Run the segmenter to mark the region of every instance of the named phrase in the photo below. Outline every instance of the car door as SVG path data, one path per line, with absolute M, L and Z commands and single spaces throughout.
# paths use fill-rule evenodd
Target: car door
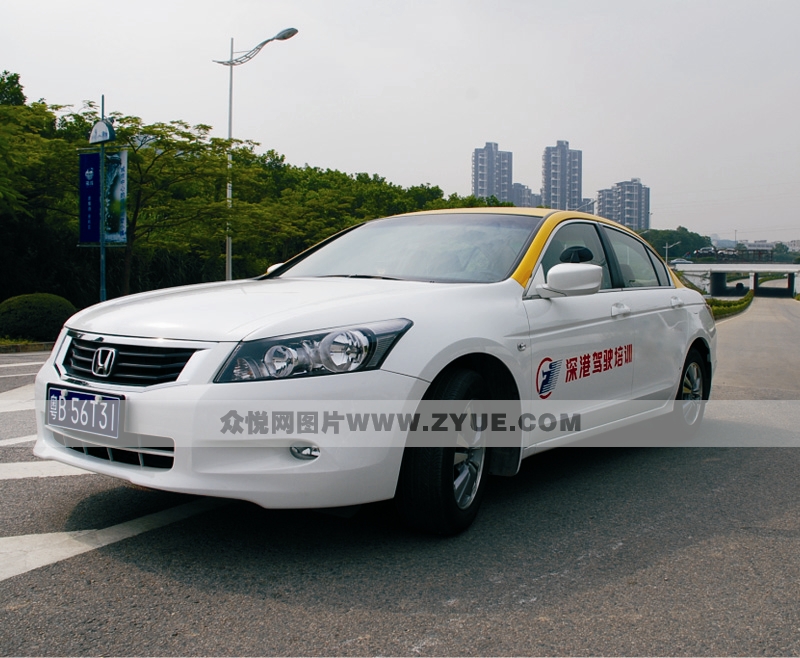
M 595 223 L 582 220 L 573 220 L 560 225 L 547 243 L 525 295 L 524 304 L 529 320 L 532 355 L 532 414 L 556 411 L 556 417 L 563 413 L 580 415 L 582 430 L 616 420 L 625 402 L 630 399 L 633 376 L 632 364 L 634 329 L 629 307 L 624 304 L 622 289 L 612 287 L 612 277 L 606 252 Z M 548 271 L 558 262 L 576 262 L 576 258 L 603 267 L 603 281 L 600 291 L 595 294 L 546 299 L 536 295 L 536 284 L 545 283 Z M 525 437 L 532 443 L 558 438 L 562 434 L 560 426 L 549 432 L 535 432 Z M 591 259 L 580 248 L 588 249 Z
M 649 405 L 644 405 L 642 409 L 661 406 L 664 401 L 674 398 L 687 347 L 689 325 L 687 312 L 679 291 L 674 286 L 662 262 L 642 241 L 627 233 L 608 226 L 602 226 L 601 230 L 609 248 L 612 266 L 616 265 L 622 278 L 625 304 L 630 307 L 634 328 L 634 346 L 632 399 L 653 402 Z

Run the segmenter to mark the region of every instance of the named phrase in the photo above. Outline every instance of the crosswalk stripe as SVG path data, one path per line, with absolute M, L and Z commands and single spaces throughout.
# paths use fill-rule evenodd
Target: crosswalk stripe
M 212 510 L 227 504 L 226 500 L 205 498 L 103 529 L 52 533 L 0 538 L 0 581 L 129 538 L 151 530 L 166 526 L 204 512 Z
M 46 362 L 42 361 L 40 362 L 24 362 L 4 364 L 0 364 L 0 368 L 10 368 L 30 366 L 42 365 Z
M 12 438 L 8 439 L 0 440 L 0 447 L 9 446 L 35 441 L 37 439 L 37 435 L 28 435 L 26 436 Z
M 59 462 L 49 461 L 35 461 L 33 462 L 22 462 L 0 463 L 0 480 L 49 477 L 69 476 L 78 475 L 94 475 L 94 473 Z
M 0 412 L 7 412 L 29 410 L 35 409 L 35 398 L 34 383 L 24 386 L 0 393 Z

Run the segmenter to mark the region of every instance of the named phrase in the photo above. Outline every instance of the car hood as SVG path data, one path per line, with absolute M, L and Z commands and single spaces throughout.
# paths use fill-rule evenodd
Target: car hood
M 414 308 L 425 302 L 421 300 L 461 288 L 487 284 L 441 284 L 422 282 L 369 279 L 315 278 L 311 279 L 282 279 L 248 280 L 197 285 L 156 291 L 124 297 L 90 307 L 78 313 L 67 321 L 67 327 L 75 330 L 108 335 L 207 341 L 235 341 L 401 317 L 410 306 L 401 302 L 402 298 L 415 299 Z

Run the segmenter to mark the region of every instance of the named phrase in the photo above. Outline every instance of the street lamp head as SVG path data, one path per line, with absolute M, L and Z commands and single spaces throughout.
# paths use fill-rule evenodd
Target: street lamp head
M 274 38 L 276 40 L 286 40 L 294 36 L 298 33 L 298 30 L 294 28 L 287 28 L 278 33 Z
M 287 28 L 280 32 L 275 36 L 265 40 L 258 44 L 255 48 L 237 58 L 223 61 L 219 60 L 212 60 L 216 63 L 231 67 L 243 64 L 255 57 L 266 44 L 276 40 L 286 40 L 297 34 L 298 30 L 294 28 Z M 234 55 L 232 50 L 231 55 Z

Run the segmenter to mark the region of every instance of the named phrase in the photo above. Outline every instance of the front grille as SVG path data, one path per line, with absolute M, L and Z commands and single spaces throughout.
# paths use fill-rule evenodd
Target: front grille
M 191 356 L 197 350 L 184 348 L 127 345 L 90 341 L 73 337 L 63 363 L 64 368 L 69 375 L 91 381 L 136 386 L 147 386 L 175 381 Z M 92 373 L 92 363 L 96 351 L 102 347 L 115 349 L 117 353 L 109 377 L 100 377 Z
M 156 469 L 167 470 L 173 468 L 174 458 L 174 442 L 170 439 L 159 437 L 157 442 L 159 446 L 145 447 L 133 446 L 122 448 L 100 445 L 53 432 L 53 436 L 57 442 L 69 449 L 89 457 L 111 462 Z

